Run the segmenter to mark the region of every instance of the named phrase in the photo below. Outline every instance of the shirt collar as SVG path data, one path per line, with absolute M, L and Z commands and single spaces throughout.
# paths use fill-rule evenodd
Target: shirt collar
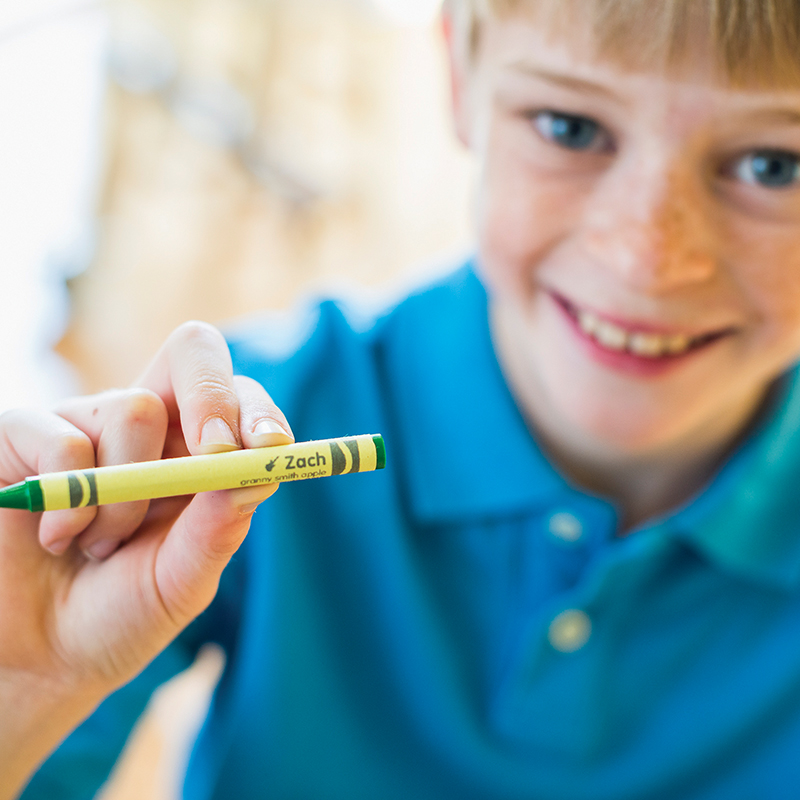
M 506 384 L 496 358 L 489 331 L 486 293 L 470 263 L 441 283 L 407 299 L 392 317 L 396 328 L 391 339 L 394 349 L 390 356 L 397 377 L 396 396 L 399 400 L 396 410 L 401 431 L 400 441 L 391 448 L 403 447 L 402 460 L 407 466 L 405 478 L 412 511 L 420 521 L 441 521 L 469 517 L 509 515 L 540 505 L 567 486 L 540 452 Z
M 781 379 L 764 422 L 756 428 L 710 484 L 694 501 L 665 521 L 664 525 L 726 570 L 751 580 L 787 589 L 800 585 L 800 373 L 796 367 Z

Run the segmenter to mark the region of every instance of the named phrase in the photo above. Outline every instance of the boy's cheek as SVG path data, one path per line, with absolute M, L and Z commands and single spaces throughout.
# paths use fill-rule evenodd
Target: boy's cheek
M 478 207 L 478 245 L 488 282 L 495 288 L 510 284 L 519 284 L 522 279 L 522 274 L 528 267 L 531 260 L 531 254 L 537 250 L 538 229 L 535 205 L 520 192 L 518 187 L 495 182 L 482 187 L 482 194 Z
M 580 230 L 580 211 L 584 199 L 576 195 L 572 188 L 534 174 L 523 165 L 513 163 L 500 157 L 494 159 L 488 164 L 479 191 L 476 223 L 480 255 L 485 267 L 485 277 L 494 287 L 527 291 L 534 283 L 536 274 L 555 250 L 565 252 L 578 237 Z
M 551 255 L 563 245 L 563 237 L 560 231 L 542 224 L 544 214 L 537 213 L 537 209 L 530 209 L 528 213 L 520 214 L 518 208 L 500 204 L 490 210 L 479 230 L 478 246 L 484 281 L 491 292 L 506 295 L 512 295 L 518 300 L 524 300 L 534 289 L 538 282 L 538 277 L 543 270 L 552 268 Z
M 481 267 L 481 276 L 489 294 L 495 297 L 509 297 L 522 299 L 532 279 L 525 266 L 527 260 L 525 257 L 523 243 L 515 240 L 515 229 L 511 226 L 504 235 L 503 230 L 496 226 L 490 230 L 479 240 L 479 260 Z

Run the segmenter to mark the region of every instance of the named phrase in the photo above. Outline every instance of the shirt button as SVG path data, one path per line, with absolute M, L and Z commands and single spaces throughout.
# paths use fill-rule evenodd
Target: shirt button
M 564 653 L 572 653 L 581 649 L 588 641 L 591 635 L 592 627 L 591 620 L 585 612 L 577 609 L 570 609 L 564 611 L 555 617 L 549 626 L 548 639 L 553 648 Z
M 583 526 L 579 519 L 567 512 L 561 512 L 551 515 L 549 522 L 549 530 L 551 534 L 565 542 L 577 542 L 583 534 Z

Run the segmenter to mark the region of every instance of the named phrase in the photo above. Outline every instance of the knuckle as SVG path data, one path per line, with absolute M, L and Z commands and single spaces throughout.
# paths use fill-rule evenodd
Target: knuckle
M 76 429 L 72 431 L 66 431 L 59 434 L 54 443 L 54 457 L 65 464 L 93 462 L 95 454 L 93 443 L 87 434 Z
M 168 418 L 168 411 L 162 399 L 154 392 L 142 388 L 127 389 L 124 396 L 121 400 L 121 414 L 126 422 L 135 425 L 159 426 L 166 425 Z
M 215 417 L 219 417 L 238 427 L 239 403 L 237 395 L 225 384 L 212 378 L 205 378 L 195 384 L 190 396 L 186 398 L 185 409 L 198 412 L 201 425 Z
M 217 395 L 220 394 L 233 399 L 235 395 L 230 386 L 222 379 L 209 374 L 197 379 L 193 385 L 193 389 L 197 392 Z
M 212 325 L 202 321 L 192 320 L 183 323 L 173 331 L 169 338 L 170 342 L 174 344 L 215 344 L 224 343 L 224 338 L 218 329 Z
M 16 408 L 0 412 L 0 428 L 7 430 L 29 426 L 37 417 L 38 413 L 32 410 Z
M 204 378 L 196 383 L 193 387 L 191 395 L 187 397 L 186 408 L 203 409 L 203 422 L 214 417 L 221 417 L 230 421 L 236 421 L 238 417 L 238 396 L 225 384 L 212 378 Z

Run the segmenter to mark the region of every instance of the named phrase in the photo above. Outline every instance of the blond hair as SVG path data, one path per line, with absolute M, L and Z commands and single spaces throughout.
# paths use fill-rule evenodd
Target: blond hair
M 721 73 L 733 86 L 787 88 L 800 86 L 800 2 L 796 0 L 447 0 L 451 13 L 461 21 L 460 28 L 467 33 L 473 45 L 477 45 L 481 19 L 524 13 L 533 14 L 537 20 L 547 23 L 554 35 L 567 32 L 576 19 L 588 21 L 597 56 L 628 67 L 679 69 L 687 56 L 701 42 L 711 53 Z

